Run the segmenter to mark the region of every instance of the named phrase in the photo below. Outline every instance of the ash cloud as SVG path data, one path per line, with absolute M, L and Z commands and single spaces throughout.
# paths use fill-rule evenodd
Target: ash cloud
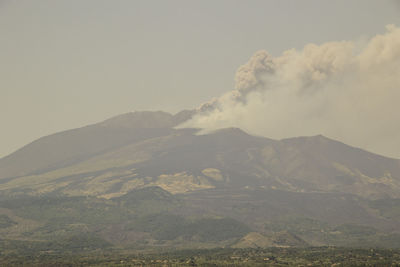
M 250 133 L 276 139 L 320 134 L 385 155 L 400 158 L 400 28 L 393 25 L 387 25 L 385 33 L 377 35 L 365 42 L 345 41 L 325 43 L 321 45 L 308 44 L 301 51 L 293 49 L 283 52 L 281 56 L 275 58 L 265 51 L 257 51 L 249 61 L 238 69 L 235 78 L 235 89 L 198 107 L 197 115 L 180 127 L 202 128 L 204 133 L 227 127 L 239 127 Z

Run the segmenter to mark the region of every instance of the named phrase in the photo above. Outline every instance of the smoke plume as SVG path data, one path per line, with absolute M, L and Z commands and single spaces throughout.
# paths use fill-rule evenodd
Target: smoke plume
M 235 89 L 199 107 L 197 115 L 181 127 L 202 127 L 204 133 L 227 127 L 238 127 L 252 134 L 278 139 L 296 136 L 304 136 L 320 134 L 379 153 L 400 158 L 400 29 L 393 25 L 388 25 L 384 34 L 377 35 L 366 42 L 345 41 L 325 43 L 321 45 L 308 44 L 300 51 L 293 49 L 285 51 L 278 57 L 273 57 L 265 51 L 256 52 L 249 61 L 238 69 L 235 78 Z

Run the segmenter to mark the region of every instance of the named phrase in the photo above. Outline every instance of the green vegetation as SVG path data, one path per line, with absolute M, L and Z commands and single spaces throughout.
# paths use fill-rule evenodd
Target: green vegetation
M 182 196 L 172 194 L 158 187 L 149 187 L 141 189 L 136 189 L 121 197 L 110 199 L 105 199 L 93 197 L 74 197 L 56 194 L 39 196 L 5 197 L 0 201 L 0 208 L 4 209 L 0 217 L 0 238 L 10 240 L 42 241 L 42 245 L 54 244 L 50 246 L 70 248 L 70 243 L 77 237 L 85 237 L 90 241 L 80 242 L 87 245 L 88 249 L 95 249 L 97 245 L 92 245 L 94 238 L 99 238 L 99 247 L 118 247 L 148 249 L 155 247 L 169 247 L 182 248 L 186 246 L 193 248 L 226 246 L 239 247 L 292 246 L 299 247 L 309 245 L 319 246 L 324 245 L 331 245 L 347 247 L 377 247 L 400 248 L 400 235 L 392 232 L 385 232 L 369 225 L 361 225 L 352 223 L 340 224 L 331 224 L 313 218 L 296 216 L 278 217 L 266 220 L 261 231 L 250 227 L 243 222 L 227 217 L 215 217 L 216 211 L 208 213 L 208 207 L 201 206 L 204 213 L 203 217 L 198 217 L 194 204 L 183 201 Z M 371 207 L 385 213 L 384 206 L 386 202 L 373 201 Z M 259 232 L 261 236 L 248 237 L 248 239 L 241 239 L 250 232 Z M 394 201 L 387 209 L 397 209 Z
M 232 219 L 226 218 L 204 218 L 196 220 L 188 220 L 181 216 L 172 214 L 151 214 L 153 215 L 146 216 L 139 219 L 130 225 L 128 229 L 133 229 L 142 231 L 152 233 L 155 238 L 161 240 L 171 240 L 180 237 L 187 240 L 195 239 L 201 241 L 209 241 L 213 242 L 217 241 L 221 241 L 233 238 L 239 238 L 241 237 L 250 231 L 249 227 Z
M 112 200 L 120 206 L 140 214 L 151 214 L 169 211 L 170 212 L 179 209 L 183 205 L 179 199 L 167 191 L 166 191 L 159 187 L 153 186 L 155 187 L 148 187 L 140 189 L 135 189 L 119 198 Z
M 5 266 L 124 266 L 174 266 L 178 267 L 182 266 L 236 266 L 240 267 L 255 266 L 398 266 L 400 263 L 400 250 L 370 249 L 354 249 L 335 247 L 319 247 L 317 248 L 280 248 L 258 249 L 223 249 L 201 250 L 187 250 L 143 253 L 124 251 L 85 252 L 71 253 L 64 253 L 58 254 L 53 251 L 49 251 L 42 253 L 3 253 L 0 257 L 0 265 Z M 7 244 L 18 247 L 19 244 Z M 4 249 L 3 243 L 0 242 L 2 249 Z
M 320 231 L 329 227 L 327 223 L 322 222 L 318 220 L 305 217 L 288 217 L 277 220 L 270 221 L 265 224 L 265 230 L 274 232 L 285 231 L 290 231 L 296 234 L 306 234 L 310 232 Z
M 6 228 L 14 225 L 16 224 L 18 224 L 7 216 L 8 215 L 1 214 L 0 217 L 0 228 Z
M 325 244 L 329 244 L 346 247 L 377 247 L 398 248 L 400 245 L 400 234 L 394 233 L 388 234 L 368 225 L 350 224 L 349 223 L 333 226 L 315 219 L 299 217 L 287 217 L 277 220 L 271 221 L 265 224 L 265 230 L 269 232 L 288 231 L 298 236 L 313 245 Z
M 272 216 L 268 219 L 262 220 L 256 214 L 261 206 L 272 203 L 264 201 L 266 195 L 261 191 L 249 191 L 262 201 L 254 205 L 255 209 L 248 212 L 255 217 L 245 217 L 242 221 L 240 212 L 235 214 L 234 219 L 228 216 L 232 211 L 217 213 L 220 203 L 213 198 L 216 205 L 210 206 L 188 201 L 188 195 L 173 195 L 157 186 L 133 190 L 124 196 L 108 199 L 93 197 L 82 197 L 51 194 L 52 195 L 7 197 L 3 196 L 0 202 L 0 239 L 2 255 L 33 253 L 44 254 L 56 254 L 84 252 L 90 253 L 96 252 L 136 250 L 146 252 L 156 250 L 191 248 L 191 249 L 224 247 L 239 248 L 294 247 L 321 246 L 330 245 L 343 247 L 382 248 L 400 248 L 400 233 L 385 231 L 381 228 L 353 223 L 332 223 L 305 216 Z M 251 224 L 252 218 L 257 218 L 261 228 Z M 250 203 L 237 198 L 244 206 Z M 217 218 L 215 214 L 222 214 Z M 380 202 L 372 202 L 376 205 Z M 375 209 L 380 210 L 378 205 Z
M 189 217 L 179 213 L 180 209 L 184 206 L 179 198 L 158 187 L 149 187 L 135 190 L 121 197 L 108 200 L 94 197 L 73 197 L 61 195 L 53 195 L 12 197 L 0 200 L 0 207 L 19 219 L 20 226 L 13 231 L 5 231 L 0 234 L 0 239 L 7 240 L 25 240 L 44 250 L 49 250 L 100 249 L 108 247 L 130 247 L 146 249 L 161 246 L 183 247 L 192 242 L 192 246 L 215 247 L 228 240 L 233 243 L 251 230 L 248 226 L 235 220 L 224 217 L 216 217 L 205 214 L 200 218 Z M 1 215 L 0 219 L 4 227 L 18 224 L 5 215 Z
M 369 236 L 373 235 L 377 233 L 377 231 L 375 228 L 368 226 L 360 225 L 348 224 L 344 224 L 334 228 L 333 231 L 338 232 L 339 232 L 346 235 L 362 237 L 365 236 Z
M 373 200 L 369 201 L 369 203 L 370 207 L 379 210 L 381 216 L 391 219 L 394 218 L 399 218 L 400 216 L 400 199 L 394 199 L 391 198 L 387 199 L 383 199 Z

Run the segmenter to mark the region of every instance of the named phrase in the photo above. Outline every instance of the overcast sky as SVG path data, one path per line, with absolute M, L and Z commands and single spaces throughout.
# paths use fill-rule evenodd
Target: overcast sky
M 191 109 L 234 88 L 234 75 L 239 66 L 244 65 L 256 51 L 263 49 L 276 56 L 291 48 L 301 49 L 308 43 L 320 44 L 328 41 L 363 40 L 385 31 L 385 25 L 390 24 L 400 25 L 400 1 L 361 0 L 357 1 L 235 1 L 231 0 L 189 1 L 106 1 L 94 0 L 0 1 L 0 157 L 7 155 L 24 145 L 44 135 L 97 122 L 112 116 L 136 110 L 162 110 L 174 113 L 184 109 Z

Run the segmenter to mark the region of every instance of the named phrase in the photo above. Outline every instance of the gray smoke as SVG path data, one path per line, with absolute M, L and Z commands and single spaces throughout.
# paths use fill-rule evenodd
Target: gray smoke
M 346 41 L 325 43 L 321 45 L 309 44 L 300 51 L 294 49 L 288 50 L 278 57 L 273 57 L 265 51 L 257 51 L 249 61 L 238 69 L 235 78 L 235 89 L 201 106 L 196 116 L 180 127 L 195 127 L 204 129 L 204 133 L 227 127 L 239 127 L 253 134 L 278 139 L 296 136 L 303 136 L 320 134 L 388 156 L 400 157 L 400 29 L 393 25 L 388 25 L 384 34 L 378 35 L 365 42 Z

